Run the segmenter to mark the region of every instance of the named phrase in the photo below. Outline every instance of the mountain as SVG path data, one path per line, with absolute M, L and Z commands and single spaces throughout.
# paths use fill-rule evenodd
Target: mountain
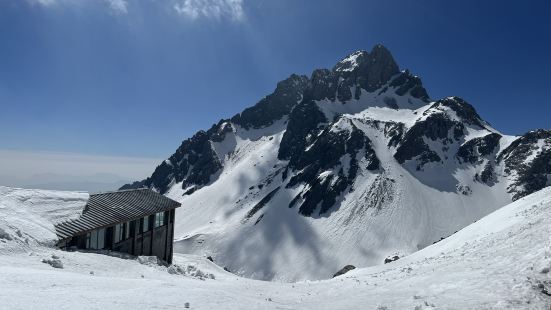
M 150 177 L 121 188 L 149 187 L 181 202 L 183 206 L 177 213 L 175 251 L 211 256 L 217 264 L 241 275 L 259 279 L 287 281 L 328 278 L 348 264 L 360 267 L 382 264 L 387 257 L 407 255 L 436 242 L 501 207 L 551 184 L 551 130 L 535 130 L 520 136 L 505 136 L 482 119 L 471 105 L 457 96 L 431 100 L 419 77 L 406 70 L 401 71 L 391 54 L 383 45 L 377 45 L 370 52 L 360 51 L 345 57 L 332 68 L 315 70 L 310 77 L 293 75 L 278 84 L 274 92 L 230 119 L 221 120 L 206 131 L 201 131 L 183 142 L 173 155 L 159 165 Z

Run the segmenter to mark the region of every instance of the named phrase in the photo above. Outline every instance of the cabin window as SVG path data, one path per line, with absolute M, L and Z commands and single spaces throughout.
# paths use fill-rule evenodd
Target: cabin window
M 149 231 L 149 216 L 147 216 L 143 218 L 143 232 L 145 232 Z
M 91 249 L 103 249 L 105 246 L 105 229 L 103 228 L 101 229 L 92 231 L 86 234 L 86 248 Z
M 159 227 L 165 225 L 165 212 L 160 212 L 155 214 L 155 227 Z
M 124 225 L 124 229 L 125 233 L 124 234 L 125 238 L 124 238 L 125 240 L 130 238 L 130 222 L 126 222 Z
M 136 236 L 139 229 L 139 225 L 140 223 L 139 219 L 130 222 L 130 231 L 131 237 L 132 237 Z
M 98 243 L 98 249 L 103 249 L 105 246 L 105 240 L 106 232 L 105 228 L 102 228 L 98 230 L 98 240 L 97 245 Z
M 90 245 L 91 233 L 87 233 L 86 236 L 86 247 L 84 248 L 88 248 L 86 249 L 90 248 Z
M 115 238 L 114 242 L 117 243 L 123 240 L 124 238 L 124 228 L 123 224 L 116 224 L 115 227 L 114 234 L 114 238 Z

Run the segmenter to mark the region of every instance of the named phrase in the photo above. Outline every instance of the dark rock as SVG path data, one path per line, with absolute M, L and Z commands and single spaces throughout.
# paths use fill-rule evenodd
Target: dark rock
M 435 113 L 430 115 L 424 121 L 419 121 L 407 131 L 399 145 L 394 156 L 397 161 L 402 164 L 406 161 L 418 156 L 420 167 L 429 162 L 437 162 L 442 160 L 437 153 L 430 149 L 428 145 L 424 142 L 423 137 L 426 137 L 434 141 L 441 140 L 445 145 L 452 142 L 450 135 L 457 141 L 462 137 L 464 129 L 463 124 L 450 120 L 444 113 Z
M 356 267 L 352 265 L 347 265 L 344 267 L 336 273 L 334 274 L 332 278 L 334 278 L 338 276 L 342 275 L 352 270 L 356 269 Z
M 9 241 L 13 240 L 12 236 L 7 232 L 1 228 L 0 229 L 0 239 L 11 240 Z
M 241 113 L 232 117 L 231 121 L 245 128 L 258 128 L 271 125 L 275 121 L 290 113 L 292 109 L 296 106 L 303 95 L 303 93 L 307 86 L 309 81 L 306 76 L 298 75 L 293 74 L 285 80 L 279 82 L 274 92 L 261 100 L 254 106 L 246 109 Z
M 385 258 L 384 263 L 385 264 L 393 262 L 399 259 L 399 256 L 395 255 L 395 256 Z
M 212 175 L 221 169 L 221 164 L 217 156 L 214 152 L 211 146 L 209 137 L 215 132 L 219 133 L 219 127 L 223 125 L 219 123 L 219 126 L 211 128 L 210 132 L 200 131 L 191 138 L 184 141 L 172 156 L 168 160 L 164 161 L 156 168 L 151 177 L 139 182 L 134 183 L 136 186 L 153 188 L 163 194 L 168 190 L 170 185 L 174 183 L 182 182 L 182 188 L 187 188 L 192 185 L 201 186 L 208 184 Z M 133 188 L 132 185 L 125 185 L 121 189 Z
M 277 192 L 279 191 L 280 187 L 277 187 L 269 193 L 263 198 L 247 213 L 245 221 L 246 220 L 250 218 L 266 205 Z
M 264 216 L 264 214 L 261 214 L 257 219 L 254 224 L 255 225 L 256 225 L 261 221 Z
M 54 268 L 63 269 L 63 263 L 58 259 L 43 259 L 42 262 L 48 264 Z
M 497 179 L 495 172 L 494 167 L 491 162 L 488 162 L 485 166 L 483 170 L 480 174 L 480 181 L 486 184 L 491 185 L 496 184 L 494 183 L 498 180 Z
M 353 98 L 359 99 L 362 88 L 370 93 L 376 91 L 389 82 L 391 78 L 399 73 L 399 68 L 391 54 L 383 45 L 376 45 L 371 52 L 359 51 L 351 54 L 335 65 L 331 71 L 325 70 L 316 70 L 312 76 L 312 90 L 310 99 L 319 100 L 324 99 L 335 100 L 335 93 L 337 99 L 343 103 Z M 320 86 L 325 86 L 323 92 Z M 353 89 L 354 93 L 350 90 Z
M 482 128 L 486 127 L 483 125 L 480 117 L 472 105 L 471 105 L 464 100 L 458 97 L 449 97 L 444 99 L 439 100 L 433 104 L 431 108 L 447 107 L 451 109 L 463 120 L 468 124 L 472 125 L 476 125 Z
M 397 103 L 395 98 L 391 97 L 384 97 L 383 101 L 384 101 L 387 106 L 393 109 L 399 109 L 399 107 Z
M 409 93 L 412 97 L 420 99 L 426 102 L 429 102 L 429 97 L 425 88 L 423 87 L 421 79 L 419 77 L 411 75 L 409 71 L 405 70 L 406 71 L 402 72 L 395 78 L 391 81 L 390 86 L 396 88 L 395 93 L 401 96 L 405 95 Z
M 197 189 L 197 188 L 198 187 L 194 186 L 192 187 L 183 193 L 183 196 L 188 195 L 190 195 L 194 193 Z
M 509 174 L 516 172 L 517 178 L 508 191 L 513 194 L 513 200 L 516 200 L 541 189 L 549 185 L 549 175 L 551 175 L 551 130 L 536 130 L 528 133 L 515 140 L 504 150 L 498 155 L 497 162 L 505 161 L 505 172 Z M 533 154 L 538 148 L 538 140 L 543 140 L 547 147 L 542 148 L 542 151 L 536 155 L 532 161 L 526 162 L 526 158 L 535 155 Z
M 404 134 L 404 124 L 402 123 L 386 122 L 388 123 L 385 123 L 384 133 L 386 137 L 390 137 L 390 139 L 388 145 L 390 147 L 397 146 L 402 139 Z
M 352 184 L 359 168 L 356 155 L 363 149 L 363 155 L 369 163 L 367 169 L 374 170 L 379 169 L 379 161 L 371 145 L 371 141 L 349 120 L 345 120 L 352 129 L 337 131 L 331 130 L 333 124 L 324 128 L 321 132 L 313 134 L 315 138 L 307 148 L 297 149 L 289 159 L 289 167 L 298 173 L 292 177 L 287 185 L 288 189 L 302 182 L 310 185 L 309 189 L 293 199 L 288 207 L 293 207 L 301 199 L 299 211 L 302 215 L 311 216 L 319 204 L 320 208 L 318 214 L 322 214 L 328 211 L 335 203 L 337 198 L 346 188 Z M 349 167 L 347 172 L 341 167 L 336 174 L 326 175 L 323 179 L 319 177 L 322 172 L 333 169 L 341 164 L 341 158 L 349 154 Z
M 497 133 L 492 133 L 483 137 L 475 138 L 466 142 L 459 148 L 456 156 L 460 162 L 467 162 L 473 164 L 484 159 L 481 157 L 487 156 L 493 153 L 496 149 L 502 136 Z
M 338 84 L 338 75 L 331 71 L 327 69 L 317 69 L 313 71 L 311 76 L 309 85 L 305 91 L 304 96 L 304 100 L 319 100 L 328 99 L 332 101 L 335 101 Z
M 359 84 L 365 89 L 370 92 L 378 89 L 389 81 L 391 77 L 399 73 L 399 68 L 390 52 L 383 45 L 377 44 L 371 51 L 365 61 L 360 64 L 358 71 L 359 75 L 367 78 L 363 79 L 359 79 Z
M 278 154 L 278 158 L 282 160 L 292 160 L 298 157 L 296 156 L 302 153 L 306 147 L 308 136 L 314 134 L 320 124 L 327 121 L 323 113 L 318 108 L 316 104 L 313 101 L 303 102 L 294 108 L 289 117 L 287 128 L 282 138 Z

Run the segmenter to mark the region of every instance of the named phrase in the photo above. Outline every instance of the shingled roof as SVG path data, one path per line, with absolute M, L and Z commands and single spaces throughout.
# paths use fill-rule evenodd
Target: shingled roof
M 118 223 L 134 220 L 155 213 L 170 210 L 179 207 L 180 203 L 168 198 L 149 189 L 144 188 L 137 189 L 91 194 L 89 199 L 82 213 L 78 219 L 60 223 L 55 226 L 57 235 L 60 240 L 85 233 L 99 228 L 108 227 Z

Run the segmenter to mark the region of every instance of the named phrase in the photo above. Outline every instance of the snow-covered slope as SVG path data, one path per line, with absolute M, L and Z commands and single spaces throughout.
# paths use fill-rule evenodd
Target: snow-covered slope
M 203 257 L 177 254 L 174 263 L 184 272 L 134 259 L 125 259 L 86 252 L 65 252 L 40 244 L 34 244 L 12 253 L 0 252 L 0 306 L 7 309 L 136 309 L 181 309 L 187 306 L 191 309 L 517 309 L 549 309 L 551 302 L 551 221 L 551 188 L 547 188 L 505 206 L 443 240 L 400 260 L 384 265 L 354 270 L 342 276 L 330 280 L 289 283 L 266 282 L 242 278 L 226 272 Z M 30 205 L 19 199 L 14 206 L 34 213 L 41 208 L 41 204 Z M 41 260 L 56 257 L 64 264 L 62 269 L 53 268 Z M 31 199 L 36 196 L 17 190 L 3 188 L 12 194 Z M 53 225 L 52 218 L 43 217 L 38 223 L 45 227 Z M 47 199 L 53 192 L 33 191 L 41 199 Z M 0 205 L 5 206 L 7 201 L 16 201 L 1 195 Z M 53 198 L 49 201 L 58 200 L 63 214 L 65 199 Z M 197 276 L 199 270 L 214 276 L 202 277 Z M 3 207 L 0 211 L 1 218 L 11 209 Z M 0 239 L 5 244 L 15 244 L 15 240 Z M 63 193 L 67 197 L 75 197 L 81 194 Z M 1 222 L 0 228 L 7 230 L 7 222 Z M 25 230 L 21 226 L 10 225 L 13 229 Z M 49 210 L 56 212 L 57 208 L 51 204 Z
M 362 267 L 383 264 L 386 257 L 408 255 L 447 236 L 514 200 L 551 185 L 551 131 L 537 130 L 518 137 L 504 135 L 484 121 L 470 104 L 455 96 L 431 101 L 419 78 L 406 70 L 400 71 L 389 51 L 379 45 L 370 52 L 357 52 L 343 59 L 331 70 L 315 70 L 310 78 L 294 75 L 279 83 L 274 92 L 249 109 L 185 140 L 173 155 L 162 163 L 148 179 L 124 187 L 150 187 L 182 203 L 183 207 L 177 211 L 176 230 L 176 252 L 212 256 L 217 263 L 241 275 L 258 279 L 286 281 L 328 278 L 347 264 Z
M 24 189 L 20 189 L 0 186 L 0 253 L 9 253 L 20 252 L 33 246 L 40 245 L 46 245 L 53 246 L 57 241 L 54 225 L 56 223 L 78 217 L 84 208 L 89 197 L 88 193 Z

